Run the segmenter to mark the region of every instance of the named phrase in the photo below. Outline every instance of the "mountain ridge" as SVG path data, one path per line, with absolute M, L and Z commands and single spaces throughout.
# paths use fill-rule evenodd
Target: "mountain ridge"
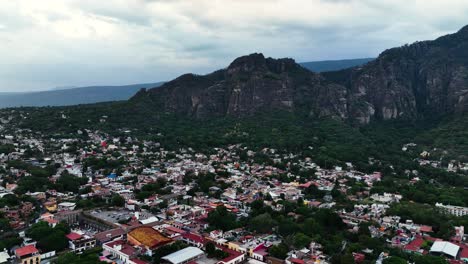
M 468 84 L 468 31 L 466 27 L 456 33 L 444 36 L 432 41 L 423 41 L 384 51 L 377 58 L 362 66 L 334 72 L 315 73 L 307 70 L 290 58 L 280 59 L 265 58 L 263 54 L 255 53 L 235 59 L 228 67 L 206 75 L 196 75 L 186 74 L 155 89 L 140 92 L 130 100 L 135 103 L 144 96 L 149 108 L 158 105 L 155 110 L 175 113 L 196 118 L 231 116 L 238 117 L 249 116 L 261 111 L 285 110 L 313 117 L 332 117 L 367 125 L 371 120 L 408 119 L 415 119 L 455 113 L 464 113 L 468 108 L 468 98 L 466 88 Z

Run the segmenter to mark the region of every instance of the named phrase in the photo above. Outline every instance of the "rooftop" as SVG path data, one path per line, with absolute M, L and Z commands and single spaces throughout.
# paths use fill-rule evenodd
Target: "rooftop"
M 442 253 L 450 256 L 455 258 L 457 256 L 458 252 L 460 249 L 460 247 L 452 243 L 444 241 L 435 241 L 430 250 L 430 252 Z
M 198 248 L 196 247 L 188 247 L 181 250 L 175 252 L 166 256 L 165 256 L 161 258 L 174 264 L 183 263 L 189 260 L 197 257 L 204 254 L 204 252 Z
M 20 258 L 24 256 L 36 253 L 38 253 L 38 249 L 33 245 L 30 245 L 16 249 L 15 254 Z
M 154 248 L 158 246 L 166 244 L 172 241 L 170 238 L 166 237 L 159 232 L 152 228 L 152 227 L 143 226 L 141 227 L 136 228 L 128 233 L 128 235 L 140 243 L 150 248 Z

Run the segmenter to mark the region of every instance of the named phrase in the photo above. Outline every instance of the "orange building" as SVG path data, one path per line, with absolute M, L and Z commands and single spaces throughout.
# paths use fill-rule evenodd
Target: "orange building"
M 127 234 L 127 242 L 135 246 L 141 246 L 146 248 L 150 250 L 153 250 L 159 247 L 173 242 L 173 240 L 163 235 L 151 227 L 147 226 L 142 226 L 134 229 Z

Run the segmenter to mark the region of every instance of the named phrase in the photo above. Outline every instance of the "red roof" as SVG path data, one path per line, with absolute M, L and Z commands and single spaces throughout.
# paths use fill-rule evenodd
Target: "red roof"
M 38 249 L 33 245 L 29 245 L 24 247 L 16 249 L 15 254 L 19 257 L 21 258 L 23 256 L 32 254 L 37 253 L 38 253 Z
M 426 233 L 434 232 L 433 231 L 432 226 L 423 225 L 420 227 L 420 231 Z
M 216 245 L 217 248 L 229 254 L 229 256 L 221 260 L 223 262 L 228 262 L 242 255 L 243 255 L 243 253 L 232 250 L 226 247 Z
M 305 264 L 305 262 L 303 260 L 295 258 L 290 258 L 289 261 L 296 264 Z
M 67 233 L 66 237 L 71 240 L 77 240 L 82 238 L 83 237 L 79 234 L 72 232 L 68 234 Z
M 355 263 L 360 263 L 364 261 L 365 259 L 365 255 L 361 253 L 353 253 L 353 255 Z
M 313 182 L 309 181 L 309 182 L 302 184 L 299 185 L 299 187 L 306 188 L 310 187 Z
M 468 258 L 468 245 L 462 244 L 456 244 L 461 247 L 461 252 L 460 250 L 459 257 L 460 259 L 467 258 Z
M 141 259 L 132 258 L 131 260 L 130 258 L 131 261 L 137 264 L 148 264 L 149 262 L 141 260 Z
M 127 244 L 125 241 L 121 240 L 114 240 L 116 241 L 109 242 L 105 244 L 107 246 L 111 248 L 112 248 L 117 245 L 121 245 L 122 246 L 120 250 L 119 251 L 124 254 L 128 256 L 132 256 L 137 251 L 132 246 Z
M 420 249 L 420 248 L 424 242 L 424 239 L 422 237 L 418 237 L 412 241 L 404 247 L 405 250 L 412 251 L 419 251 Z
M 183 237 L 189 240 L 199 243 L 204 243 L 204 241 L 203 237 L 200 236 L 192 233 L 186 232 L 188 233 L 183 233 L 182 236 Z
M 172 226 L 167 226 L 165 229 L 169 231 L 171 231 L 177 233 L 183 233 L 187 232 L 183 230 Z

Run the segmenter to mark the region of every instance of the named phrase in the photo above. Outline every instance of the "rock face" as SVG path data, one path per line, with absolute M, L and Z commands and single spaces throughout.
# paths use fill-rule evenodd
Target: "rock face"
M 239 117 L 278 110 L 297 112 L 316 117 L 328 116 L 355 121 L 361 123 L 367 123 L 375 119 L 416 118 L 456 113 L 464 113 L 468 111 L 468 26 L 454 34 L 445 36 L 433 41 L 426 41 L 384 51 L 377 59 L 361 67 L 334 72 L 319 74 L 311 72 L 302 67 L 291 59 L 278 59 L 266 58 L 261 54 L 253 54 L 238 58 L 231 63 L 228 68 L 202 76 L 186 74 L 156 89 L 142 90 L 133 97 L 130 101 L 148 104 L 158 110 L 175 113 L 197 118 L 232 116 Z

